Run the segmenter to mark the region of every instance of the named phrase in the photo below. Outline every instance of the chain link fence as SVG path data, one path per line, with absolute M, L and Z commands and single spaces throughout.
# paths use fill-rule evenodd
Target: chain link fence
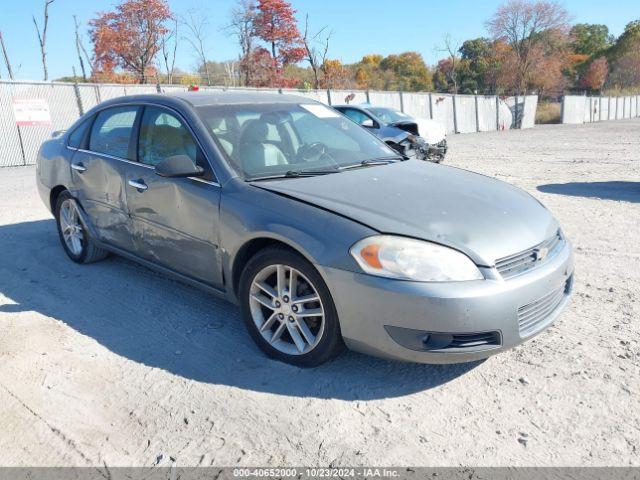
M 185 91 L 187 86 L 171 85 L 104 84 L 80 84 L 53 82 L 0 81 L 0 167 L 35 164 L 39 147 L 53 132 L 66 129 L 81 115 L 103 101 L 122 96 L 163 92 L 167 93 Z M 465 133 L 533 127 L 537 105 L 537 96 L 506 97 L 382 91 L 336 90 L 316 90 L 233 88 L 237 90 L 284 93 L 298 95 L 331 105 L 349 103 L 353 104 L 370 103 L 374 105 L 395 108 L 415 117 L 433 119 L 443 124 L 449 133 Z M 27 122 L 20 119 L 15 106 L 32 101 L 48 110 L 47 121 Z M 201 87 L 200 90 L 225 90 L 227 87 Z

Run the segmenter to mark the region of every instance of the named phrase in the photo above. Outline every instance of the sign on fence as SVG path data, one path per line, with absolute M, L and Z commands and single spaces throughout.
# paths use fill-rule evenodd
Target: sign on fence
M 49 106 L 46 100 L 42 99 L 13 98 L 12 103 L 14 115 L 18 126 L 22 126 L 51 125 L 51 120 Z

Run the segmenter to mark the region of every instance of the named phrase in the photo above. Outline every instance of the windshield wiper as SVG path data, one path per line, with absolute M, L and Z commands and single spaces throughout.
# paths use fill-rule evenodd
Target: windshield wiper
M 398 155 L 390 156 L 379 157 L 368 159 L 363 160 L 357 164 L 347 165 L 340 168 L 343 169 L 349 169 L 362 167 L 367 166 L 385 165 L 390 163 L 394 163 L 399 160 L 405 160 L 404 156 Z
M 337 173 L 341 170 L 337 169 L 319 169 L 317 170 L 290 170 L 285 172 L 284 177 L 288 178 L 295 177 L 311 176 L 322 175 Z
M 308 170 L 305 169 L 301 170 L 290 170 L 282 174 L 259 177 L 248 179 L 251 181 L 255 181 L 275 179 L 286 178 L 292 178 L 307 177 L 330 174 L 334 173 L 338 173 L 341 171 L 338 169 L 328 169 Z

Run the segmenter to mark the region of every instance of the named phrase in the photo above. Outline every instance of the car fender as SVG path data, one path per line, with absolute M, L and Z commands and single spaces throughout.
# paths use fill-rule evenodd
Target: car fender
M 360 271 L 360 267 L 349 254 L 349 248 L 356 242 L 364 237 L 376 234 L 376 230 L 348 218 L 287 196 L 260 188 L 259 182 L 247 183 L 239 180 L 229 183 L 224 189 L 221 202 L 220 223 L 220 239 L 223 272 L 231 299 L 235 297 L 234 287 L 241 272 L 237 267 L 238 256 L 246 245 L 258 239 L 270 240 L 284 244 L 296 251 L 317 267 L 323 266 L 352 271 Z M 290 181 L 304 181 L 304 179 L 293 179 Z M 322 268 L 318 268 L 322 276 Z

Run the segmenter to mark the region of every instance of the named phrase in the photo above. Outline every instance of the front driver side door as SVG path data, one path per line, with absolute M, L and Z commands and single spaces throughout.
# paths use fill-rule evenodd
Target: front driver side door
M 128 165 L 125 181 L 127 196 L 127 204 L 132 221 L 137 255 L 145 259 L 218 288 L 222 287 L 222 279 L 218 233 L 220 187 L 215 181 L 212 171 L 192 133 L 178 114 L 159 106 L 145 106 L 140 123 L 136 163 Z M 156 174 L 154 168 L 161 160 L 174 155 L 186 155 L 205 169 L 205 176 L 198 178 L 165 178 Z

